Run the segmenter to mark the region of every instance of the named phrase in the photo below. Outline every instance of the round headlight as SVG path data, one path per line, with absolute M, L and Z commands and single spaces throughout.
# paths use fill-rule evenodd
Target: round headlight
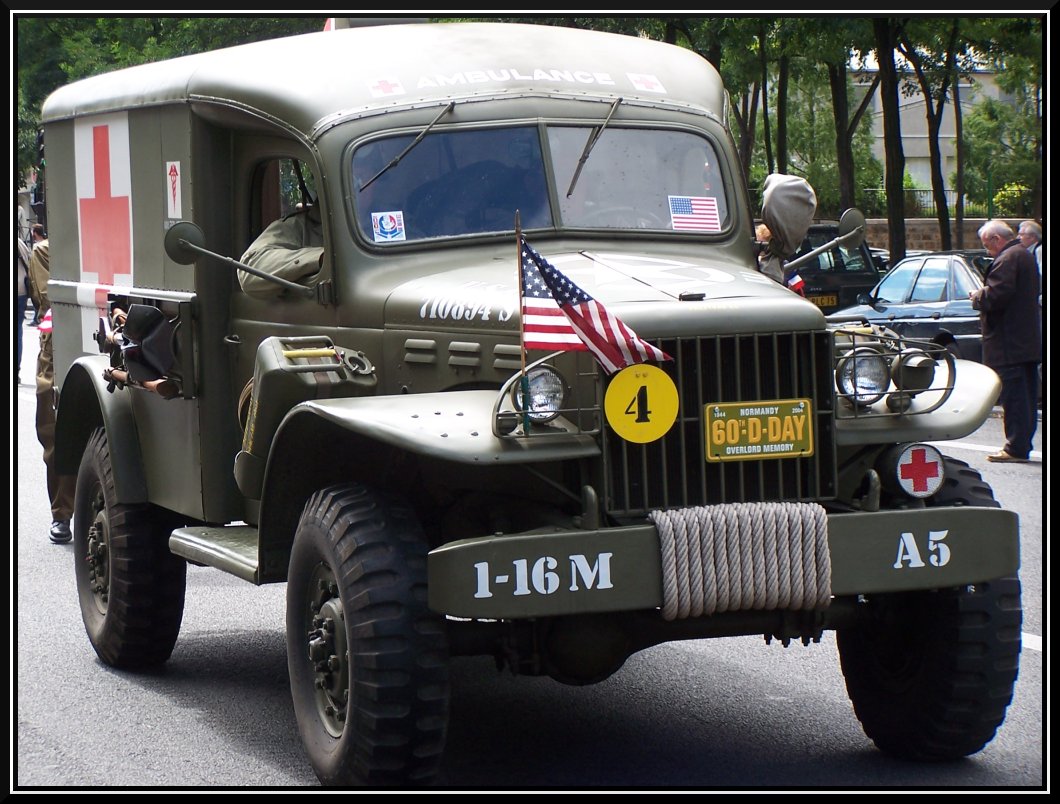
M 839 390 L 843 396 L 856 405 L 863 406 L 871 405 L 881 399 L 888 389 L 890 382 L 889 360 L 874 349 L 861 347 L 850 351 L 841 358 L 836 369 L 836 380 Z
M 907 348 L 894 358 L 892 369 L 892 375 L 896 386 L 900 389 L 914 395 L 930 388 L 934 379 L 937 364 L 935 359 L 923 350 L 915 348 Z
M 557 371 L 549 366 L 541 365 L 528 370 L 525 385 L 529 391 L 524 394 L 524 383 L 520 378 L 513 386 L 512 400 L 517 411 L 526 413 L 534 423 L 546 423 L 556 418 L 564 406 L 566 393 L 566 384 Z

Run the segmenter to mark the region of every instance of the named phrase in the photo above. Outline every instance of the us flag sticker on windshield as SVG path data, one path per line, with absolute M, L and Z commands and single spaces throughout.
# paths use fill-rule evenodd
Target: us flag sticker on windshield
M 717 232 L 721 230 L 720 220 L 717 199 L 713 197 L 679 196 L 668 196 L 672 227 L 678 231 L 698 231 Z

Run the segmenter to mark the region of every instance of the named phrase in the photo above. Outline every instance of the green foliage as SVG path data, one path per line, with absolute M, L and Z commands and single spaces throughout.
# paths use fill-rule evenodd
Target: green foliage
M 985 204 L 996 189 L 1010 183 L 1032 188 L 1040 185 L 1043 165 L 1037 155 L 1036 145 L 1040 129 L 1029 116 L 1020 113 L 1020 107 L 988 98 L 974 106 L 964 119 L 964 132 L 966 145 L 965 184 L 966 193 L 970 201 Z
M 770 90 L 768 113 L 773 143 L 779 118 L 775 91 L 776 67 L 781 56 L 791 59 L 791 82 L 787 104 L 789 172 L 807 177 L 818 192 L 820 216 L 838 216 L 838 175 L 832 105 L 823 65 L 847 63 L 851 53 L 866 56 L 873 50 L 872 18 L 837 16 L 823 17 L 674 16 L 664 17 L 483 17 L 478 19 L 588 28 L 667 41 L 692 50 L 718 67 L 732 97 L 736 136 L 745 136 L 751 158 L 750 185 L 759 188 L 766 171 L 761 108 L 752 128 L 749 101 L 761 84 L 764 57 Z M 322 30 L 325 17 L 89 17 L 16 14 L 17 76 L 17 164 L 20 174 L 34 165 L 41 104 L 52 91 L 70 81 L 124 67 L 248 42 Z M 973 104 L 963 119 L 967 149 L 965 185 L 969 201 L 986 203 L 995 188 L 1004 184 L 1024 185 L 1038 198 L 1042 191 L 1042 138 L 1043 26 L 1041 17 L 961 17 L 957 64 L 965 72 L 973 68 L 972 53 L 984 55 L 1007 96 L 1004 103 L 989 99 Z M 953 17 L 905 19 L 907 45 L 916 49 L 935 81 L 941 81 L 943 38 L 953 27 Z M 872 156 L 872 135 L 868 118 L 862 118 L 854 138 L 855 192 L 866 211 L 880 203 L 879 194 L 862 188 L 881 188 L 883 168 Z
M 126 67 L 249 42 L 322 30 L 325 17 L 91 17 L 27 15 L 17 17 L 17 165 L 21 176 L 36 160 L 36 131 L 39 125 L 41 105 L 50 93 L 62 85 L 85 77 Z
M 995 215 L 1010 217 L 1025 217 L 1031 214 L 1032 206 L 1032 195 L 1029 186 L 1017 183 L 1007 183 L 994 196 Z
M 836 219 L 841 215 L 839 171 L 835 141 L 835 126 L 827 75 L 823 65 L 802 57 L 796 63 L 788 100 L 788 131 L 789 173 L 806 178 L 817 192 L 819 218 Z M 882 167 L 872 154 L 872 132 L 864 119 L 855 133 L 853 147 L 857 188 L 877 186 L 882 182 Z M 750 187 L 760 187 L 767 171 L 764 150 L 758 147 L 753 156 L 750 174 Z M 770 76 L 770 108 L 776 105 L 776 80 Z M 756 142 L 764 142 L 763 120 L 758 119 Z M 853 86 L 848 81 L 848 95 L 852 106 L 856 102 Z

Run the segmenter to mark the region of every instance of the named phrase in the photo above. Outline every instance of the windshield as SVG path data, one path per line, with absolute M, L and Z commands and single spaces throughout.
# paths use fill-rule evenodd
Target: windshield
M 618 128 L 613 125 L 600 132 L 569 198 L 565 195 L 594 126 L 523 126 L 489 129 L 431 132 L 405 153 L 417 135 L 412 134 L 367 142 L 356 149 L 352 162 L 355 216 L 363 237 L 376 244 L 514 231 L 516 210 L 521 228 L 638 229 L 684 233 L 719 233 L 728 227 L 728 210 L 714 149 L 707 139 L 689 132 L 638 128 Z M 404 152 L 400 161 L 382 170 Z

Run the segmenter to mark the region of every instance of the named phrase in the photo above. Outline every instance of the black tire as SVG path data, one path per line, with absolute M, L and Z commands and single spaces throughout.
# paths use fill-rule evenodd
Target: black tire
M 427 608 L 426 542 L 416 516 L 401 502 L 358 485 L 332 487 L 316 493 L 307 502 L 297 528 L 289 567 L 287 597 L 287 639 L 290 682 L 295 712 L 304 746 L 318 779 L 327 786 L 426 785 L 438 774 L 447 731 L 449 706 L 449 656 L 444 619 Z
M 1022 616 L 1019 579 L 1014 576 L 954 589 L 870 596 L 862 602 L 855 626 L 837 630 L 839 654 L 849 696 L 865 732 L 878 748 L 892 756 L 919 761 L 952 760 L 978 752 L 993 738 L 1011 702 L 1019 664 Z M 999 507 L 988 484 L 966 463 L 946 457 L 946 483 L 930 502 L 934 506 L 970 505 Z
M 183 616 L 186 582 L 186 562 L 168 551 L 168 536 L 171 530 L 164 512 L 150 505 L 128 505 L 117 503 L 106 431 L 99 427 L 89 439 L 76 480 L 73 532 L 76 583 L 83 621 L 92 646 L 103 663 L 122 669 L 140 669 L 160 665 L 170 657 L 178 636 Z

